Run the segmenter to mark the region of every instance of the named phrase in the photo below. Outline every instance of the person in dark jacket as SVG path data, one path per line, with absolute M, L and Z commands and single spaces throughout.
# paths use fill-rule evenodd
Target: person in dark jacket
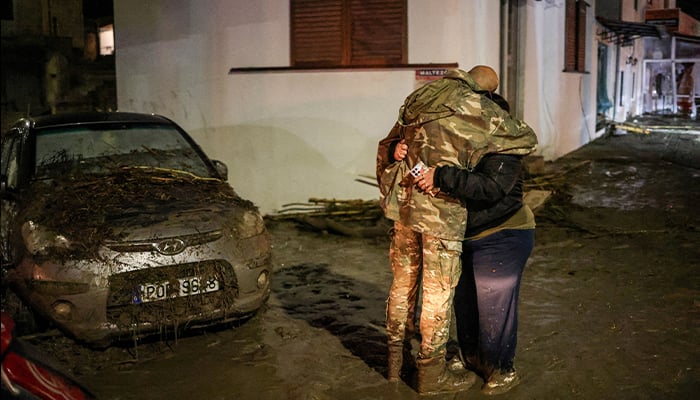
M 520 284 L 524 268 L 534 246 L 535 221 L 533 212 L 523 201 L 523 167 L 521 155 L 492 153 L 484 156 L 473 170 L 447 166 L 432 168 L 419 177 L 416 183 L 421 190 L 428 192 L 438 190 L 461 201 L 467 207 L 467 224 L 462 256 L 463 271 L 455 291 L 454 304 L 458 338 L 463 362 L 466 367 L 479 373 L 485 381 L 481 392 L 490 395 L 504 393 L 516 386 L 520 380 L 513 363 L 516 351 L 518 319 L 517 309 Z M 508 111 L 507 102 L 493 92 L 486 96 Z M 403 145 L 398 143 L 393 157 L 400 158 L 404 150 Z

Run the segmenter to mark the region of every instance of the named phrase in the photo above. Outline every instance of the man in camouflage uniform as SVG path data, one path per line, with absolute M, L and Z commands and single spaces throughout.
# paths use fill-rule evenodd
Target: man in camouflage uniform
M 512 119 L 510 115 L 483 95 L 484 91 L 494 91 L 498 84 L 497 76 L 489 67 L 477 66 L 468 73 L 461 70 L 450 71 L 442 79 L 429 83 L 408 96 L 400 110 L 398 120 L 387 137 L 379 142 L 377 157 L 377 176 L 381 193 L 380 202 L 387 218 L 394 221 L 390 257 L 394 278 L 387 302 L 387 330 L 389 349 L 388 380 L 398 382 L 408 333 L 413 333 L 413 321 L 419 281 L 423 284 L 420 329 L 422 340 L 417 360 L 418 374 L 417 390 L 420 394 L 466 390 L 475 382 L 475 376 L 451 371 L 446 366 L 445 353 L 450 328 L 452 299 L 461 271 L 460 257 L 467 218 L 466 208 L 458 201 L 438 193 L 423 193 L 414 186 L 409 170 L 421 162 L 429 168 L 448 165 L 469 169 L 474 167 L 483 155 L 492 152 L 527 154 L 532 149 L 533 131 L 522 122 Z M 398 141 L 408 145 L 408 153 L 400 163 L 393 155 Z

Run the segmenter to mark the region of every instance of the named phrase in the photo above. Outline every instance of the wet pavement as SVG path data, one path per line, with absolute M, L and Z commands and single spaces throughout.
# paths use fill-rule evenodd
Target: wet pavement
M 697 209 L 700 198 L 700 169 L 700 135 L 653 133 L 606 136 L 553 163 L 547 163 L 545 176 L 530 187 L 554 190 L 551 198 L 536 214 L 538 224 L 535 249 L 524 274 L 520 300 L 520 328 L 516 364 L 523 383 L 498 399 L 688 399 L 700 391 L 700 215 Z M 85 349 L 62 338 L 45 339 L 40 345 L 55 354 L 102 399 L 315 399 L 485 399 L 478 386 L 461 393 L 424 397 L 418 396 L 407 381 L 392 385 L 385 380 L 386 352 L 384 322 L 385 301 L 391 280 L 387 237 L 350 237 L 305 230 L 291 222 L 270 222 L 275 267 L 272 298 L 256 317 L 240 325 L 190 336 L 97 351 Z

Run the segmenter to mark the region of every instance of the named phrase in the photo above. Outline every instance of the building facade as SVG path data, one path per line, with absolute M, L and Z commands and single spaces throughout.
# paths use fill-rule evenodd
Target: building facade
M 292 29 L 292 16 L 301 2 L 282 0 L 187 0 L 151 1 L 123 0 L 115 3 L 115 37 L 118 105 L 120 110 L 159 113 L 172 118 L 192 132 L 208 153 L 229 165 L 229 179 L 240 194 L 258 204 L 265 214 L 278 210 L 286 203 L 305 202 L 310 198 L 371 199 L 378 197 L 377 188 L 356 181 L 358 177 L 373 175 L 377 143 L 394 124 L 402 101 L 419 83 L 419 74 L 451 65 L 467 70 L 480 63 L 493 66 L 502 73 L 502 88 L 517 114 L 535 128 L 540 141 L 538 154 L 552 160 L 596 138 L 596 68 L 594 3 L 571 0 L 440 0 L 404 0 L 406 11 L 403 59 L 388 65 L 339 68 L 294 67 L 292 42 L 298 31 Z M 584 5 L 577 20 L 578 32 L 587 32 L 576 44 L 580 62 L 573 71 L 565 67 L 566 33 L 571 3 Z
M 601 10 L 598 19 L 599 24 L 598 47 L 600 77 L 607 78 L 598 82 L 598 110 L 607 120 L 622 121 L 641 115 L 689 117 L 696 120 L 700 103 L 700 22 L 678 8 L 675 0 L 649 0 L 645 2 L 622 1 L 617 8 Z

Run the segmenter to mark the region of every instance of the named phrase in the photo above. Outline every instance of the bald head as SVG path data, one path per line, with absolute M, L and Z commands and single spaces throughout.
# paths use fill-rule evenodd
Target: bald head
M 477 65 L 471 69 L 468 73 L 477 83 L 482 89 L 491 92 L 495 91 L 499 85 L 499 81 L 497 73 L 490 67 L 483 65 Z

